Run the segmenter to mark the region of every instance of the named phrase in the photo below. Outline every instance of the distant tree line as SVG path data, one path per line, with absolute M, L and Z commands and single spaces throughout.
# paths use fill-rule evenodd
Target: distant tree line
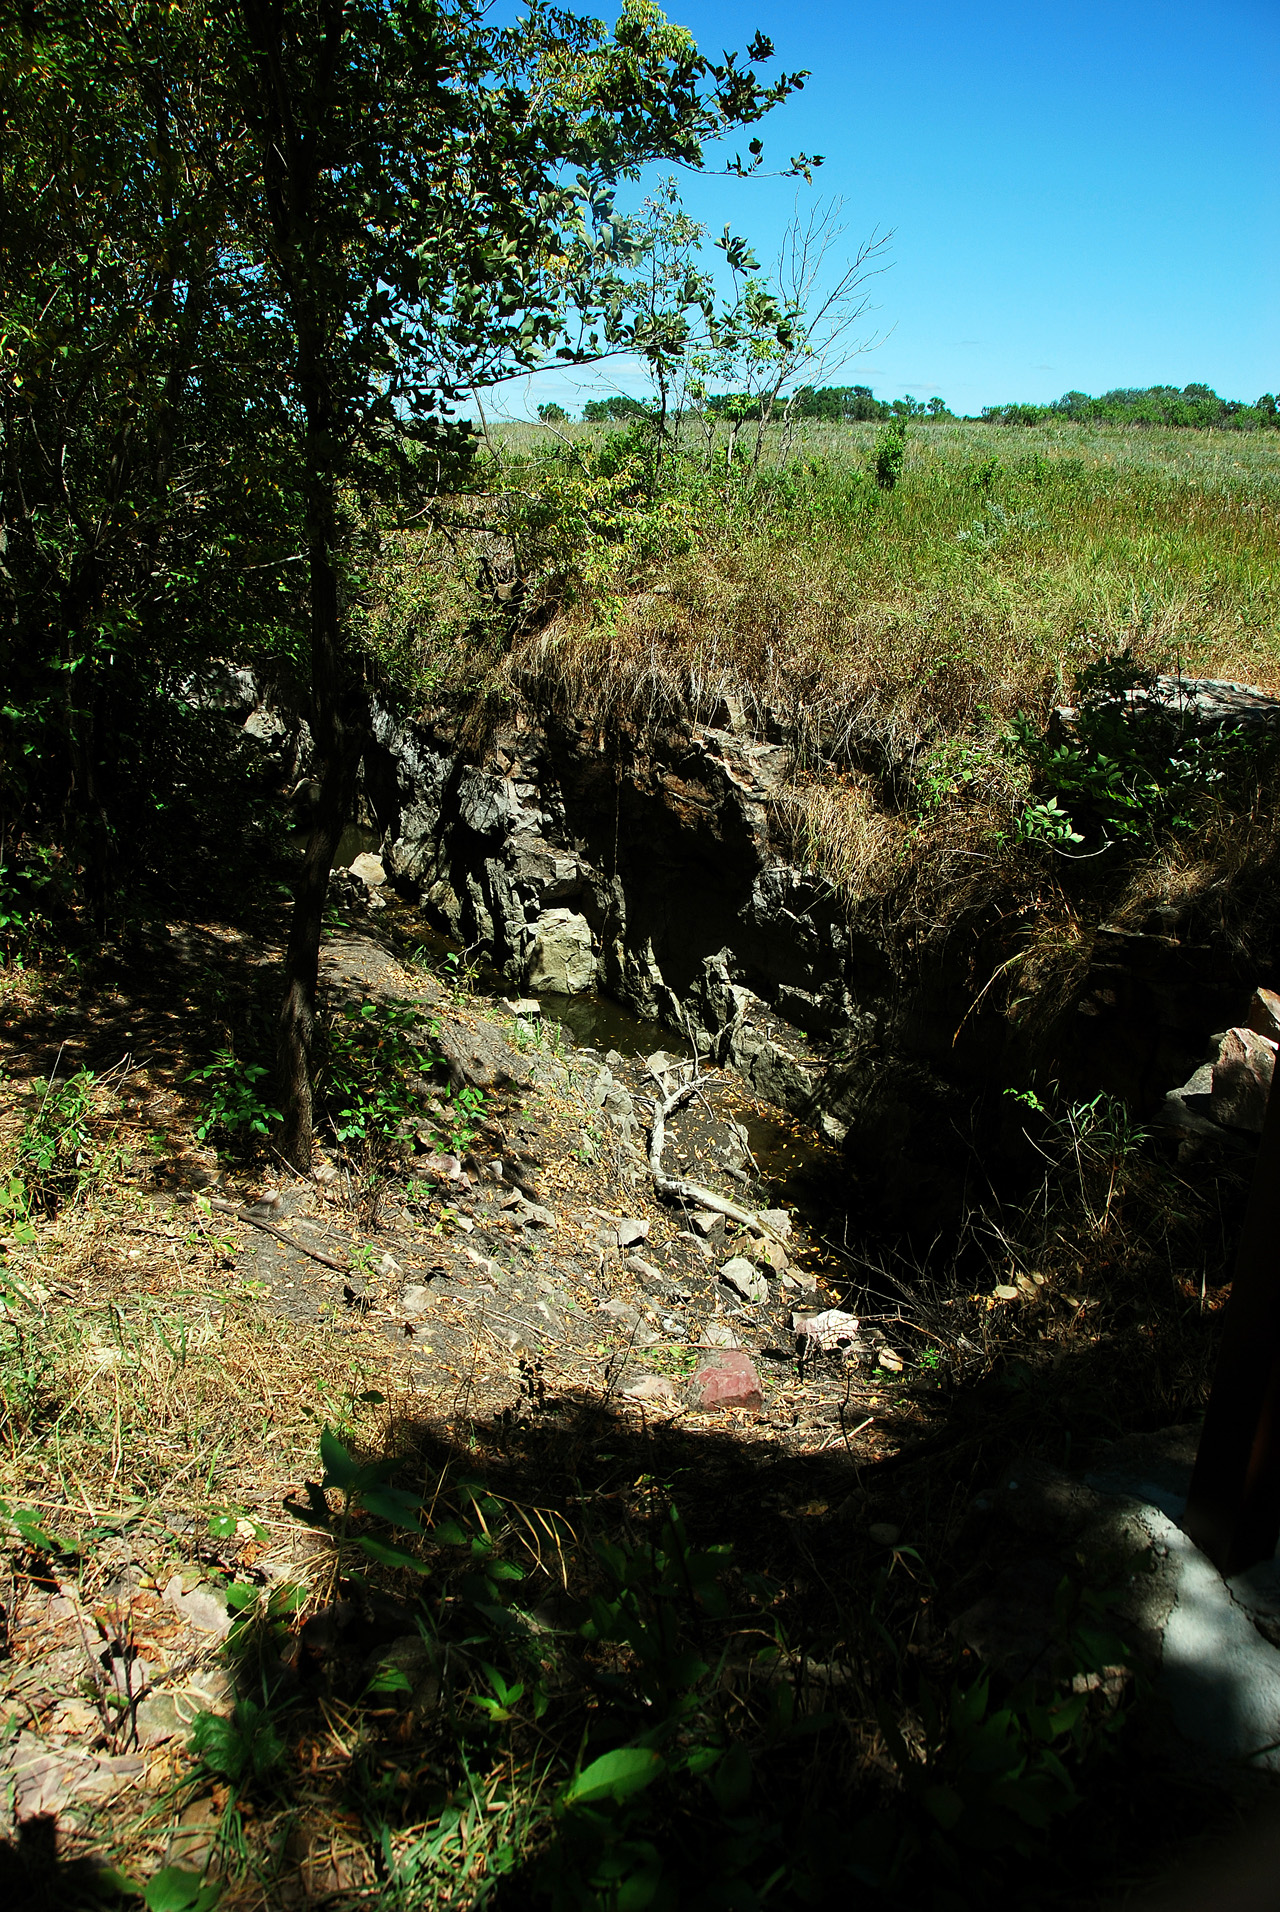
M 935 396 L 926 401 L 918 400 L 910 395 L 890 401 L 876 399 L 871 389 L 863 384 L 849 387 L 800 388 L 795 396 L 792 416 L 802 419 L 835 422 L 867 422 L 887 420 L 895 417 L 924 419 L 935 418 L 949 419 L 955 417 L 942 398 Z
M 1144 388 L 1119 388 L 1096 398 L 1074 390 L 1049 405 L 1015 403 L 983 408 L 983 421 L 1013 425 L 1035 425 L 1063 418 L 1080 422 L 1246 430 L 1280 426 L 1280 412 L 1276 397 L 1268 392 L 1251 404 L 1220 398 L 1208 385 L 1192 383 L 1183 388 L 1161 385 Z
M 1208 385 L 1192 383 L 1181 389 L 1163 385 L 1141 388 L 1119 388 L 1096 398 L 1076 390 L 1047 405 L 1017 402 L 983 408 L 982 422 L 1030 427 L 1062 419 L 1086 423 L 1249 430 L 1280 427 L 1280 403 L 1268 392 L 1252 403 L 1221 398 Z M 886 421 L 892 419 L 951 420 L 956 417 L 940 396 L 922 402 L 909 395 L 894 400 L 878 400 L 867 385 L 815 387 L 807 385 L 771 404 L 772 417 L 833 423 Z M 619 395 L 585 402 L 582 414 L 583 422 L 618 423 L 655 414 L 653 405 L 636 398 Z M 762 402 L 731 394 L 711 394 L 705 401 L 706 413 L 728 417 L 759 416 Z M 558 403 L 547 403 L 538 407 L 539 419 L 548 424 L 567 422 L 572 415 Z
M 791 395 L 770 401 L 733 394 L 710 394 L 705 401 L 705 411 L 716 416 L 757 417 L 767 405 L 773 417 L 832 422 L 876 422 L 895 418 L 924 419 L 950 419 L 955 416 L 939 396 L 922 402 L 909 395 L 892 401 L 876 399 L 870 387 L 863 386 L 815 388 L 806 384 Z M 619 422 L 655 415 L 654 405 L 632 397 L 617 395 L 601 400 L 588 400 L 581 415 L 584 422 Z M 539 405 L 537 414 L 544 423 L 553 424 L 569 421 L 571 414 L 556 402 Z

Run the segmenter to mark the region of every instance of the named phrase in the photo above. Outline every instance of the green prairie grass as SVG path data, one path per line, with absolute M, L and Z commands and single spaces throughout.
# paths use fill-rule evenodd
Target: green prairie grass
M 708 449 L 690 428 L 657 471 L 643 430 L 509 425 L 491 432 L 473 497 L 458 501 L 448 532 L 391 532 L 383 541 L 385 592 L 376 648 L 425 703 L 459 694 L 487 722 L 515 700 L 569 710 L 604 734 L 620 721 L 644 734 L 668 722 L 735 723 L 792 744 L 795 781 L 775 804 L 780 841 L 851 899 L 884 894 L 905 871 L 964 897 L 980 850 L 989 880 L 1008 882 L 1030 775 L 1004 747 L 1015 715 L 1041 726 L 1090 664 L 1127 653 L 1137 668 L 1228 678 L 1280 692 L 1280 434 L 1095 427 L 1064 422 L 1032 428 L 960 423 L 912 427 L 900 479 L 890 491 L 875 483 L 876 425 L 772 427 L 755 471 L 727 463 L 724 436 Z
M 1032 428 L 957 423 L 910 430 L 901 482 L 886 492 L 873 481 L 876 426 L 810 426 L 767 434 L 758 471 L 726 473 L 723 442 L 707 456 L 686 431 L 678 455 L 666 459 L 654 497 L 633 437 L 592 426 L 497 428 L 471 498 L 456 501 L 448 533 L 390 529 L 368 583 L 371 641 L 401 680 L 421 693 L 535 686 L 605 720 L 621 701 L 635 717 L 682 712 L 703 720 L 730 688 L 754 708 L 847 720 L 851 707 L 927 739 L 1006 722 L 1018 709 L 1042 712 L 1092 659 L 1129 648 L 1140 665 L 1280 687 L 1280 435 L 1054 425 Z M 633 457 L 633 490 L 617 468 Z
M 607 614 L 610 670 L 583 673 L 603 690 L 620 671 L 674 674 L 689 688 L 702 679 L 718 694 L 730 679 L 760 701 L 788 705 L 799 695 L 820 706 L 867 699 L 922 733 L 963 729 L 982 717 L 998 721 L 1068 689 L 1077 670 L 1097 656 L 1128 648 L 1145 665 L 1280 687 L 1277 623 L 1280 591 L 1280 440 L 1235 434 L 953 425 L 910 433 L 902 480 L 892 492 L 880 491 L 871 475 L 875 427 L 812 427 L 796 434 L 785 463 L 776 436 L 753 483 L 726 488 L 715 473 L 681 472 L 678 535 L 615 577 Z M 599 606 L 586 597 L 537 638 L 536 655 L 544 666 L 601 636 Z

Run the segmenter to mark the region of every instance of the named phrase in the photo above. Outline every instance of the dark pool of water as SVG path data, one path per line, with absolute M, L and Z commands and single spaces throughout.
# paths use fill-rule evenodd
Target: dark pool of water
M 340 837 L 334 853 L 334 869 L 347 869 L 358 855 L 367 853 L 378 854 L 381 843 L 381 833 L 356 823 L 348 823 Z
M 626 1058 L 646 1057 L 661 1048 L 670 1056 L 689 1057 L 693 1052 L 688 1040 L 661 1023 L 636 1016 L 606 995 L 562 996 L 546 993 L 538 997 L 544 1018 L 555 1022 L 569 1034 L 577 1045 L 593 1048 L 603 1054 L 615 1049 Z

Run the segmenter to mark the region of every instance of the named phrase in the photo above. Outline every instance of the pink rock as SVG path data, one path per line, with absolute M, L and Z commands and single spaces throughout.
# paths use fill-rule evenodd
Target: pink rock
M 1259 987 L 1255 991 L 1251 1001 L 1247 1021 L 1249 1029 L 1274 1042 L 1280 1039 L 1280 994 L 1264 987 Z
M 763 1404 L 762 1386 L 755 1366 L 745 1352 L 736 1349 L 715 1351 L 703 1360 L 694 1374 L 691 1385 L 691 1404 L 706 1411 L 737 1407 L 759 1409 Z
M 1258 1133 L 1262 1130 L 1276 1057 L 1276 1044 L 1251 1029 L 1238 1027 L 1227 1031 L 1212 1071 L 1211 1113 L 1214 1120 L 1227 1126 Z

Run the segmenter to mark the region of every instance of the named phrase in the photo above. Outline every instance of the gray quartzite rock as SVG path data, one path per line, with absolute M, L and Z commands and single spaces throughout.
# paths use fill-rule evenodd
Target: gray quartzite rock
M 533 941 L 525 961 L 524 982 L 528 989 L 566 995 L 582 994 L 594 988 L 597 980 L 597 966 L 590 927 L 585 918 L 567 909 L 551 909 L 543 912 L 537 922 Z
M 1115 704 L 1135 713 L 1149 712 L 1153 717 L 1172 718 L 1188 729 L 1203 730 L 1238 728 L 1248 731 L 1280 729 L 1280 700 L 1255 688 L 1227 680 L 1189 679 L 1171 675 L 1157 675 L 1152 683 L 1122 692 L 1113 700 Z M 1079 713 L 1074 707 L 1061 707 L 1053 713 L 1058 724 L 1068 729 L 1073 728 Z
M 100 1806 L 126 1787 L 139 1783 L 146 1772 L 146 1760 L 139 1756 L 98 1756 L 46 1746 L 38 1734 L 22 1731 L 4 1756 L 3 1770 L 13 1786 L 14 1816 L 19 1823 L 33 1819 L 58 1817 L 70 1808 Z
M 554 1211 L 544 1205 L 522 1198 L 517 1211 L 521 1222 L 539 1227 L 554 1229 L 558 1225 Z
M 749 1261 L 740 1256 L 734 1256 L 722 1266 L 718 1274 L 721 1281 L 748 1303 L 756 1304 L 766 1300 L 769 1292 L 768 1282 Z
M 1248 1028 L 1232 1028 L 1225 1033 L 1217 1061 L 1213 1066 L 1210 1112 L 1214 1120 L 1228 1127 L 1258 1133 L 1262 1130 L 1276 1057 L 1276 1045 Z
M 674 1386 L 665 1376 L 646 1375 L 627 1385 L 622 1391 L 625 1398 L 641 1403 L 673 1407 L 677 1404 Z
M 482 1022 L 471 1028 L 445 1024 L 441 1030 L 437 1040 L 448 1065 L 454 1087 L 472 1086 L 487 1092 L 510 1085 L 527 1086 L 530 1080 L 528 1063 L 488 1024 Z
M 623 1260 L 623 1265 L 627 1270 L 640 1276 L 649 1283 L 660 1284 L 659 1292 L 666 1292 L 667 1281 L 661 1270 L 645 1258 L 635 1254 L 627 1254 Z
M 181 1574 L 174 1574 L 163 1589 L 162 1602 L 197 1630 L 225 1637 L 231 1630 L 231 1617 L 225 1597 L 208 1587 L 198 1586 L 188 1590 L 184 1588 Z

